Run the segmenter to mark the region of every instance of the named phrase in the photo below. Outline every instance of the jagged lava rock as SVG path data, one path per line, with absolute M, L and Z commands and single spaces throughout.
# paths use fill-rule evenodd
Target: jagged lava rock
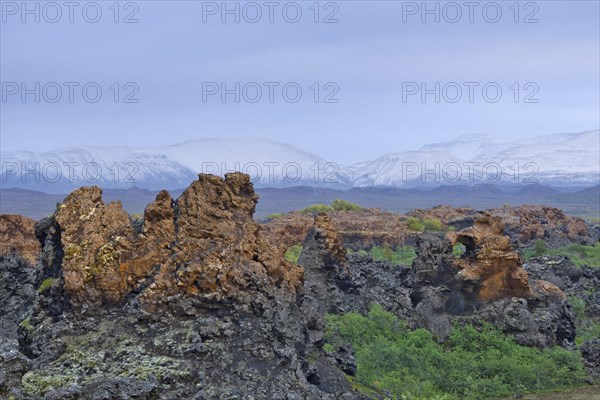
M 445 225 L 451 224 L 456 221 L 476 213 L 475 209 L 468 207 L 454 207 L 446 205 L 440 205 L 429 209 L 416 209 L 407 213 L 408 216 L 410 216 L 422 219 L 429 218 L 434 218 L 439 220 Z
M 60 228 L 61 232 L 60 238 L 64 252 L 62 264 L 65 289 L 74 301 L 80 303 L 117 303 L 127 290 L 126 273 L 122 267 L 123 262 L 131 251 L 130 246 L 124 241 L 130 241 L 134 231 L 129 215 L 123 210 L 120 202 L 105 204 L 102 200 L 102 190 L 97 187 L 83 187 L 70 193 L 63 203 L 59 205 L 54 215 L 54 219 Z
M 36 230 L 44 248 L 43 267 L 58 278 L 52 289 L 39 293 L 37 303 L 31 308 L 31 329 L 19 329 L 19 344 L 32 366 L 16 363 L 9 379 L 14 382 L 16 399 L 40 394 L 47 398 L 91 398 L 100 394 L 128 398 L 178 399 L 182 398 L 361 399 L 338 368 L 338 364 L 350 373 L 356 369 L 351 349 L 340 350 L 338 358 L 327 356 L 321 349 L 325 326 L 320 309 L 310 296 L 303 296 L 303 268 L 285 261 L 281 253 L 266 242 L 259 226 L 252 218 L 257 199 L 247 174 L 228 174 L 225 179 L 203 174 L 176 201 L 164 190 L 145 209 L 143 225 L 135 227 L 117 203 L 104 204 L 99 188 L 84 188 L 72 193 L 52 217 L 39 222 Z M 315 227 L 315 249 L 321 249 L 324 270 L 339 278 L 347 270 L 344 251 L 324 217 Z M 64 307 L 61 314 L 49 313 L 48 302 L 58 288 L 63 286 L 73 307 Z M 53 378 L 52 388 L 44 383 Z
M 39 243 L 34 233 L 35 220 L 20 215 L 0 214 L 0 255 L 12 254 L 15 250 L 26 261 L 32 265 L 38 261 L 40 252 Z
M 540 205 L 524 205 L 520 206 L 507 208 L 497 208 L 489 211 L 490 215 L 501 217 L 505 230 L 510 236 L 518 239 L 520 243 L 529 244 L 538 239 L 542 239 L 551 247 L 557 247 L 566 245 L 570 243 L 589 244 L 593 244 L 594 240 L 588 226 L 582 218 L 570 216 L 566 214 L 560 209 L 552 207 Z
M 247 174 L 226 174 L 225 180 L 216 176 L 203 174 L 187 188 L 174 205 L 175 240 L 172 244 L 172 256 L 163 263 L 159 273 L 154 277 L 154 281 L 142 295 L 140 300 L 150 306 L 157 304 L 166 298 L 182 294 L 202 297 L 206 301 L 216 300 L 235 295 L 245 295 L 244 291 L 258 290 L 267 292 L 276 286 L 293 295 L 302 286 L 303 274 L 302 268 L 285 261 L 277 250 L 270 246 L 262 236 L 259 225 L 252 218 L 258 198 Z
M 234 173 L 223 178 L 201 173 L 198 180 L 192 183 L 175 202 L 167 191 L 161 191 L 145 211 L 141 232 L 136 232 L 129 216 L 118 202 L 106 204 L 102 201 L 100 188 L 86 187 L 73 191 L 57 209 L 54 218 L 61 230 L 60 240 L 65 253 L 62 264 L 65 289 L 75 303 L 92 304 L 117 304 L 132 292 L 139 293 L 139 301 L 150 311 L 156 311 L 162 304 L 177 302 L 180 297 L 194 297 L 208 302 L 238 295 L 249 295 L 246 291 L 257 290 L 266 291 L 276 286 L 293 295 L 302 284 L 303 268 L 287 263 L 264 239 L 260 233 L 260 227 L 252 218 L 258 198 L 247 175 Z
M 338 236 L 346 248 L 355 250 L 368 249 L 374 246 L 382 246 L 389 245 L 393 248 L 414 242 L 413 233 L 409 231 L 406 220 L 404 215 L 387 212 L 377 209 L 362 209 L 354 211 L 334 211 L 328 212 Z M 313 226 L 314 216 L 309 213 L 298 211 L 294 211 L 272 219 L 262 224 L 267 239 L 271 244 L 284 250 L 293 245 L 302 243 Z
M 346 251 L 337 235 L 330 216 L 320 212 L 314 219 L 314 226 L 307 235 L 298 262 L 305 267 L 305 280 L 304 289 L 306 302 L 310 302 L 315 309 L 319 309 L 320 313 L 325 312 L 339 312 L 337 308 L 341 302 L 341 295 L 340 290 L 347 290 L 351 285 L 351 275 L 346 262 Z
M 513 248 L 509 237 L 504 234 L 502 219 L 488 214 L 478 214 L 473 225 L 460 231 L 448 233 L 445 238 L 434 234 L 422 235 L 417 242 L 417 255 L 407 279 L 407 285 L 413 289 L 410 296 L 418 316 L 424 325 L 437 335 L 443 337 L 448 335 L 451 328 L 450 317 L 470 321 L 485 321 L 514 336 L 520 344 L 543 347 L 558 344 L 571 346 L 575 336 L 574 315 L 563 292 L 554 284 L 540 279 L 530 279 L 523 265 L 520 255 Z M 452 245 L 462 243 L 467 250 L 459 259 L 452 255 Z
M 465 254 L 457 263 L 459 270 L 457 277 L 468 284 L 472 284 L 477 297 L 482 301 L 488 301 L 506 297 L 530 297 L 533 293 L 529 285 L 527 272 L 522 268 L 522 261 L 518 252 L 512 249 L 509 237 L 503 234 L 502 219 L 484 215 L 477 219 L 472 227 L 466 228 L 456 233 L 451 233 L 447 236 L 454 243 L 462 243 L 466 248 Z

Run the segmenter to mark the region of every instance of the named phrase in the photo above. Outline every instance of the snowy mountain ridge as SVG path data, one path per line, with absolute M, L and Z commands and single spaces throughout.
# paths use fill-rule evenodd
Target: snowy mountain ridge
M 545 135 L 509 141 L 482 134 L 463 135 L 449 141 L 424 145 L 418 150 L 388 153 L 374 160 L 364 161 L 348 166 L 341 166 L 316 155 L 285 143 L 264 138 L 214 139 L 199 139 L 162 147 L 74 147 L 42 152 L 20 151 L 0 152 L 1 172 L 1 184 L 3 188 L 17 187 L 56 193 L 62 193 L 83 185 L 97 185 L 107 188 L 127 188 L 136 186 L 147 189 L 170 189 L 186 187 L 201 172 L 220 175 L 236 170 L 248 173 L 258 187 L 315 186 L 348 187 L 441 185 L 479 183 L 521 184 L 540 183 L 551 185 L 592 185 L 600 183 L 600 130 L 586 132 Z

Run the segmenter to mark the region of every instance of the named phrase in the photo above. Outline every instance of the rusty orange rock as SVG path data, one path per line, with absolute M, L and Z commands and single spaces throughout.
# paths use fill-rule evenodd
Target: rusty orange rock
M 252 218 L 258 198 L 247 174 L 227 174 L 225 179 L 211 175 L 201 174 L 175 202 L 167 191 L 161 191 L 153 202 L 146 207 L 142 231 L 137 233 L 129 216 L 118 202 L 106 204 L 102 201 L 100 188 L 94 187 L 81 188 L 71 193 L 57 209 L 54 217 L 61 230 L 61 241 L 65 253 L 62 265 L 66 291 L 75 303 L 90 304 L 116 304 L 133 292 L 139 293 L 140 303 L 149 310 L 155 310 L 182 297 L 195 297 L 210 302 L 234 297 L 241 291 L 268 291 L 276 287 L 292 294 L 303 284 L 303 269 L 286 261 L 262 237 L 259 226 Z
M 83 187 L 72 192 L 56 210 L 54 217 L 61 230 L 61 238 L 64 254 L 62 265 L 65 289 L 75 302 L 95 303 L 102 302 L 113 303 L 119 301 L 127 289 L 126 278 L 121 266 L 131 255 L 133 250 L 131 241 L 134 230 L 129 216 L 122 208 L 120 202 L 105 204 L 101 199 L 102 191 L 97 187 Z
M 376 209 L 362 209 L 355 211 L 334 211 L 326 213 L 331 217 L 331 222 L 344 246 L 355 250 L 366 249 L 376 246 L 382 247 L 386 245 L 395 248 L 404 245 L 412 234 L 407 227 L 406 216 Z M 283 251 L 294 244 L 301 244 L 314 225 L 314 215 L 296 210 L 268 221 L 263 224 L 265 235 L 269 242 Z
M 513 232 L 521 243 L 526 243 L 538 239 L 550 240 L 562 244 L 567 244 L 568 242 L 585 243 L 589 241 L 590 233 L 588 226 L 582 218 L 570 216 L 566 214 L 560 209 L 552 207 L 540 205 L 524 205 L 510 208 L 499 208 L 490 210 L 490 214 L 502 218 L 505 228 Z
M 407 213 L 408 216 L 410 216 L 422 219 L 429 218 L 434 218 L 440 220 L 443 224 L 447 224 L 456 219 L 471 215 L 476 213 L 475 209 L 467 207 L 456 207 L 445 205 L 441 205 L 428 209 L 416 209 Z
M 276 285 L 294 294 L 302 285 L 303 269 L 284 260 L 280 253 L 266 242 L 260 231 L 260 226 L 252 219 L 258 197 L 254 191 L 248 175 L 235 173 L 226 175 L 225 180 L 217 176 L 201 174 L 199 180 L 192 183 L 176 202 L 177 213 L 175 217 L 176 233 L 172 257 L 161 265 L 161 271 L 154 277 L 154 281 L 139 299 L 150 308 L 155 308 L 166 298 L 181 295 L 200 296 L 206 300 L 220 300 L 243 290 L 268 290 Z
M 501 218 L 484 215 L 476 220 L 473 226 L 447 236 L 454 243 L 462 243 L 466 248 L 466 255 L 457 261 L 458 271 L 457 278 L 471 285 L 476 288 L 478 300 L 487 301 L 508 297 L 531 297 L 533 293 L 529 283 L 528 275 L 522 266 L 522 260 L 518 252 L 512 249 L 509 237 L 503 234 L 503 222 Z
M 33 265 L 39 260 L 40 251 L 39 242 L 34 233 L 35 220 L 20 215 L 0 214 L 0 255 L 8 254 L 14 251 L 18 253 L 28 262 Z

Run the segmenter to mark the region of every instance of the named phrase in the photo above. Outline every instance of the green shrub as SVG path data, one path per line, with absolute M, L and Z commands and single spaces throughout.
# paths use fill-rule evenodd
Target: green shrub
M 325 343 L 323 346 L 323 349 L 325 352 L 332 353 L 335 351 L 334 347 L 330 344 L 329 343 Z
M 444 230 L 442 222 L 438 219 L 436 218 L 424 218 L 423 223 L 425 230 L 436 231 L 440 231 Z
M 38 289 L 38 293 L 42 293 L 49 289 L 51 287 L 55 280 L 55 278 L 46 278 L 40 285 Z
M 343 211 L 357 211 L 363 209 L 359 205 L 345 200 L 336 199 L 329 205 L 323 203 L 311 205 L 302 210 L 302 212 L 314 214 L 318 214 L 320 212 Z
M 534 253 L 536 256 L 540 256 L 545 255 L 548 249 L 546 243 L 541 239 L 539 239 L 535 241 L 534 249 Z
M 600 268 L 600 242 L 592 246 L 588 245 L 572 244 L 554 249 L 546 249 L 544 254 L 549 255 L 558 255 L 565 256 L 570 259 L 573 263 L 579 267 L 585 265 L 596 268 Z M 536 249 L 533 250 L 529 249 L 523 249 L 523 255 L 526 260 L 537 255 L 538 251 L 537 246 L 539 241 L 536 241 Z M 543 245 L 539 245 L 541 249 L 545 244 Z
M 424 226 L 418 218 L 412 217 L 408 217 L 407 220 L 408 228 L 410 231 L 417 232 L 422 232 L 425 228 Z
M 586 307 L 585 302 L 584 300 L 576 296 L 568 296 L 568 300 L 572 307 L 577 319 L 581 320 L 585 318 L 585 311 Z
M 357 251 L 354 250 L 350 248 L 349 248 L 345 251 L 347 251 L 347 254 L 353 254 L 355 253 L 362 256 L 369 254 L 365 249 L 361 249 Z
M 461 243 L 457 243 L 453 245 L 453 250 L 452 252 L 455 257 L 459 258 L 465 253 L 466 249 L 466 247 Z
M 575 343 L 579 346 L 584 342 L 591 339 L 600 338 L 600 322 L 592 320 L 582 321 L 578 327 L 577 325 L 577 334 L 576 338 Z
M 600 268 L 600 242 L 597 242 L 594 246 L 576 244 L 572 244 L 558 249 L 550 250 L 549 253 L 553 255 L 563 255 L 568 257 L 579 267 L 586 265 L 591 267 Z
M 394 249 L 387 245 L 383 247 L 375 246 L 368 251 L 363 249 L 354 252 L 351 248 L 347 250 L 348 254 L 356 253 L 362 256 L 370 255 L 375 260 L 383 261 L 384 260 L 388 261 L 395 265 L 411 265 L 417 255 L 414 246 L 401 246 Z
M 28 334 L 30 334 L 34 331 L 34 327 L 32 326 L 29 318 L 27 318 L 20 322 L 19 327 L 23 328 L 26 332 Z
M 393 249 L 388 245 L 387 245 L 382 248 L 382 247 L 375 246 L 371 248 L 370 253 L 374 260 L 385 260 L 390 262 L 395 265 L 411 265 L 415 257 L 416 259 L 416 252 L 413 246 L 403 246 Z
M 406 322 L 398 319 L 376 304 L 372 304 L 366 317 L 354 312 L 341 315 L 327 315 L 326 341 L 333 347 L 350 343 L 355 351 L 357 366 L 356 383 L 390 392 L 393 399 L 430 399 L 434 398 L 453 399 L 483 399 L 506 396 L 519 392 L 528 392 L 554 390 L 581 383 L 586 377 L 581 355 L 559 347 L 541 350 L 517 345 L 513 339 L 486 325 L 479 329 L 470 325 L 454 328 L 448 340 L 442 344 L 426 329 L 410 330 Z
M 309 206 L 302 210 L 301 211 L 301 212 L 313 214 L 317 214 L 321 212 L 330 212 L 333 210 L 329 205 L 325 204 L 314 204 Z
M 297 244 L 290 246 L 286 251 L 284 256 L 286 260 L 287 260 L 294 263 L 298 263 L 299 256 L 302 251 L 302 246 L 298 244 Z
M 272 213 L 274 214 L 270 214 L 265 217 L 265 221 L 271 221 L 275 219 L 279 218 L 285 215 L 285 213 Z
M 427 218 L 421 219 L 414 217 L 408 217 L 406 221 L 408 225 L 409 230 L 416 232 L 421 232 L 425 230 L 434 231 L 443 231 L 444 229 L 443 223 L 437 218 Z
M 392 260 L 393 262 L 394 255 L 394 251 L 391 249 L 389 245 L 385 245 L 383 249 L 383 253 L 382 255 L 384 259 L 391 262 Z
M 362 207 L 357 204 L 345 200 L 337 199 L 331 203 L 331 207 L 333 210 L 340 211 L 357 211 L 362 209 Z

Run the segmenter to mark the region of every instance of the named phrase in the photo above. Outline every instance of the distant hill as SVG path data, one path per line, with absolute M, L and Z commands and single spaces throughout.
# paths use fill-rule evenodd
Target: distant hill
M 109 189 L 127 189 L 135 187 L 151 190 L 183 188 L 195 179 L 198 172 L 213 173 L 219 175 L 235 170 L 248 173 L 257 187 L 319 186 L 335 189 L 346 189 L 354 187 L 396 187 L 403 188 L 427 186 L 491 184 L 510 185 L 542 184 L 546 186 L 590 186 L 600 184 L 600 133 L 596 131 L 548 135 L 512 141 L 501 140 L 491 135 L 464 135 L 450 141 L 425 145 L 419 150 L 388 153 L 374 160 L 360 162 L 347 166 L 335 164 L 321 157 L 288 144 L 264 138 L 212 139 L 192 140 L 182 143 L 155 148 L 137 147 L 75 147 L 43 152 L 20 151 L 0 152 L 1 167 L 0 178 L 2 188 L 19 188 L 54 193 L 65 193 L 79 186 L 96 185 Z

